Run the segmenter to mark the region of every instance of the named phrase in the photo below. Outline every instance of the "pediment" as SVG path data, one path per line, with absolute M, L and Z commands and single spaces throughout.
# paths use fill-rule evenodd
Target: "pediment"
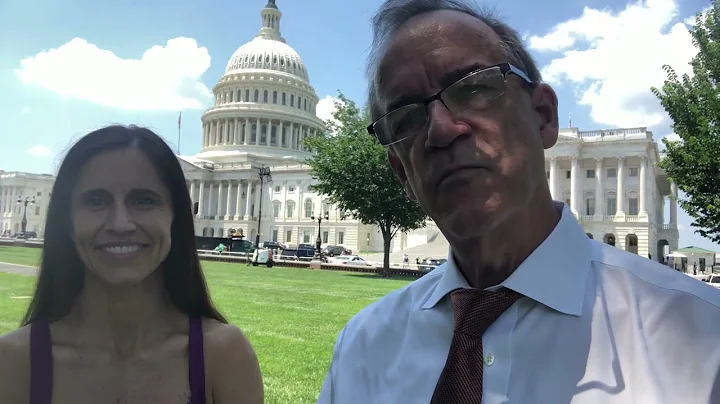
M 189 161 L 188 161 L 181 156 L 178 156 L 178 160 L 184 173 L 199 172 L 205 172 L 209 171 L 209 170 Z

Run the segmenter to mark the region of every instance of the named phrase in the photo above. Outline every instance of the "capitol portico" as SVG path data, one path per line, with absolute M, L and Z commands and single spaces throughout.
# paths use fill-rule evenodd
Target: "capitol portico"
M 546 153 L 546 171 L 553 199 L 565 202 L 576 216 L 590 237 L 655 260 L 662 260 L 666 244 L 672 250 L 678 249 L 677 208 L 677 186 L 671 183 L 664 172 L 657 164 L 661 157 L 651 132 L 644 128 L 634 128 L 592 131 L 580 131 L 576 128 L 561 129 L 558 143 Z M 665 204 L 669 202 L 669 219 L 665 217 Z

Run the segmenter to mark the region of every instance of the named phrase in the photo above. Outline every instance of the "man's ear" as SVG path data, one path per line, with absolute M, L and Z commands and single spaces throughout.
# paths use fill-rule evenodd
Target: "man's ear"
M 388 160 L 390 165 L 396 176 L 400 182 L 407 195 L 410 200 L 417 201 L 417 199 L 411 187 L 403 165 L 400 159 L 391 148 L 388 148 Z
M 539 119 L 539 131 L 544 149 L 548 149 L 555 145 L 557 141 L 559 133 L 558 110 L 558 100 L 555 91 L 548 84 L 541 83 L 534 90 L 532 96 L 532 103 Z

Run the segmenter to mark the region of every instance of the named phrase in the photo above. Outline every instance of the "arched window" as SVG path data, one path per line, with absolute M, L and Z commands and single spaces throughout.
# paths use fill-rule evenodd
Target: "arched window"
M 277 104 L 277 91 L 274 91 L 273 94 L 273 101 L 271 101 L 275 104 Z
M 264 90 L 263 97 L 263 102 L 266 103 L 268 102 L 268 90 Z
M 294 96 L 292 93 L 290 96 L 290 106 L 293 107 L 294 105 Z
M 304 209 L 304 214 L 305 218 L 310 218 L 313 214 L 313 205 L 312 200 L 309 198 L 305 200 Z
M 286 94 L 284 91 L 282 94 L 282 105 L 286 105 Z
M 286 202 L 286 216 L 287 218 L 291 218 L 295 216 L 294 215 L 295 202 L 291 200 L 290 200 Z
M 259 100 L 259 90 L 256 89 L 254 93 L 254 102 L 258 102 Z
M 245 91 L 245 100 L 246 102 L 250 102 L 250 91 L 251 90 L 247 89 Z

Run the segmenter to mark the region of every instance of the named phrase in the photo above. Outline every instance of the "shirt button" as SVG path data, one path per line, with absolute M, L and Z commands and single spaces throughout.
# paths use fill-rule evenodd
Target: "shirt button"
M 492 366 L 494 363 L 495 359 L 493 355 L 491 354 L 489 354 L 485 356 L 485 364 L 488 366 Z

